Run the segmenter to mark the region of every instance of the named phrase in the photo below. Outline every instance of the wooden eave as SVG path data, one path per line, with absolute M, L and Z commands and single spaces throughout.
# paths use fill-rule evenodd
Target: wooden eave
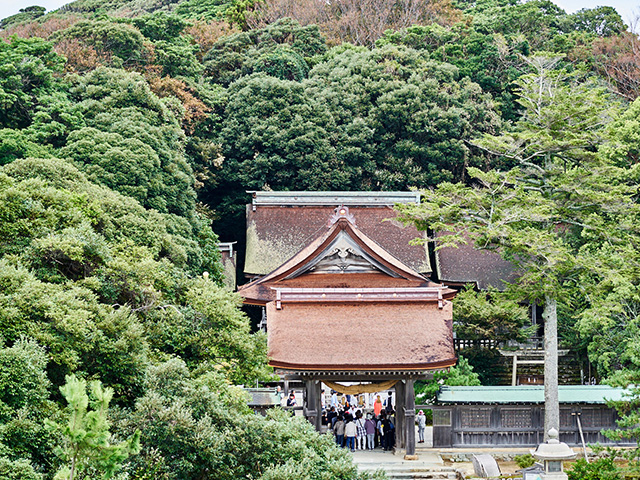
M 347 367 L 343 365 L 324 365 L 316 364 L 302 365 L 291 363 L 275 361 L 269 361 L 269 365 L 275 368 L 291 371 L 308 372 L 314 372 L 318 374 L 329 371 L 336 373 L 341 372 L 360 372 L 358 373 L 372 372 L 372 374 L 383 372 L 392 372 L 398 374 L 409 372 L 416 372 L 438 370 L 454 366 L 458 359 L 454 357 L 442 361 L 426 363 L 406 364 L 373 365 L 363 364 L 354 364 Z

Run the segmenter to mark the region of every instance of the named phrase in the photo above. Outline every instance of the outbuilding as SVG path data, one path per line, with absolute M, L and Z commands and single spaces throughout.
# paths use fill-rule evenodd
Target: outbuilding
M 448 447 L 537 446 L 544 441 L 544 386 L 442 386 L 437 396 L 437 404 L 433 409 L 433 447 Z M 616 428 L 617 412 L 606 404 L 608 400 L 623 400 L 624 390 L 602 385 L 559 386 L 560 418 L 560 441 L 572 446 L 582 445 L 580 427 L 586 444 L 625 445 L 634 445 L 632 441 L 615 442 L 603 435 L 602 430 Z

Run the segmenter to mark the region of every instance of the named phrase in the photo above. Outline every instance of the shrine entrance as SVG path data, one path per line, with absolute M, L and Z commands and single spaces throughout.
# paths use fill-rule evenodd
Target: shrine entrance
M 417 376 L 403 374 L 399 372 L 388 372 L 384 375 L 377 375 L 373 372 L 367 375 L 336 376 L 328 372 L 307 372 L 299 377 L 305 379 L 306 391 L 303 414 L 315 427 L 318 432 L 321 427 L 321 415 L 322 411 L 320 393 L 321 383 L 329 382 L 328 386 L 332 387 L 337 386 L 340 393 L 349 392 L 364 392 L 373 393 L 391 388 L 395 390 L 395 409 L 396 448 L 405 450 L 407 455 L 415 454 L 416 439 L 415 434 L 415 404 L 414 383 Z M 363 382 L 355 385 L 349 385 L 342 389 L 340 382 Z M 388 379 L 394 377 L 392 381 Z
M 258 266 L 258 260 L 265 261 L 273 244 L 288 252 L 284 260 L 278 260 L 273 269 L 238 289 L 245 303 L 264 307 L 270 364 L 283 380 L 302 381 L 306 388 L 303 413 L 319 431 L 321 423 L 321 382 L 334 382 L 339 389 L 353 390 L 374 388 L 370 384 L 392 385 L 396 393 L 395 417 L 396 445 L 410 455 L 415 453 L 415 414 L 414 381 L 429 377 L 434 370 L 447 368 L 456 364 L 452 331 L 452 299 L 457 291 L 431 281 L 417 269 L 429 271 L 428 256 L 425 247 L 415 248 L 408 243 L 420 233 L 392 222 L 395 213 L 387 203 L 374 202 L 362 207 L 363 196 L 341 192 L 327 201 L 341 201 L 336 205 L 318 205 L 319 199 L 310 192 L 282 193 L 289 203 L 278 203 L 278 192 L 264 192 L 268 201 L 261 202 L 257 191 L 255 203 L 248 208 L 247 265 Z M 295 242 L 303 228 L 315 221 L 315 229 L 303 245 L 286 245 Z M 265 238 L 264 229 L 273 229 L 277 218 L 287 234 L 274 230 L 272 239 Z M 391 195 L 394 204 L 404 197 L 398 193 Z M 389 201 L 382 195 L 372 195 L 375 200 Z M 415 201 L 415 195 L 407 191 L 405 198 Z M 396 255 L 411 263 L 413 267 L 399 259 Z M 367 227 L 366 234 L 359 225 Z

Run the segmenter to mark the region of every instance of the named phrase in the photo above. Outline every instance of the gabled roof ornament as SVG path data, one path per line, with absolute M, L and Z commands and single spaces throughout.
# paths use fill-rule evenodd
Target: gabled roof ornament
M 334 210 L 334 214 L 330 217 L 327 226 L 330 227 L 344 217 L 350 224 L 356 225 L 355 218 L 353 214 L 349 213 L 349 208 L 344 205 L 340 205 Z

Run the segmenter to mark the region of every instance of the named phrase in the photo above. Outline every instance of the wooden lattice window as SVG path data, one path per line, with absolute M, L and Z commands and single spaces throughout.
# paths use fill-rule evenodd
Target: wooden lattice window
M 491 409 L 474 409 L 472 410 L 464 409 L 460 411 L 461 417 L 461 428 L 489 428 L 490 426 Z
M 592 427 L 612 427 L 614 423 L 613 415 L 613 411 L 610 409 L 583 409 L 582 411 L 581 418 L 582 426 L 587 428 Z
M 561 409 L 560 412 L 560 427 L 566 428 L 570 428 L 573 427 L 573 421 L 572 410 L 570 409 Z
M 501 409 L 501 424 L 503 428 L 532 428 L 532 417 L 530 409 Z

